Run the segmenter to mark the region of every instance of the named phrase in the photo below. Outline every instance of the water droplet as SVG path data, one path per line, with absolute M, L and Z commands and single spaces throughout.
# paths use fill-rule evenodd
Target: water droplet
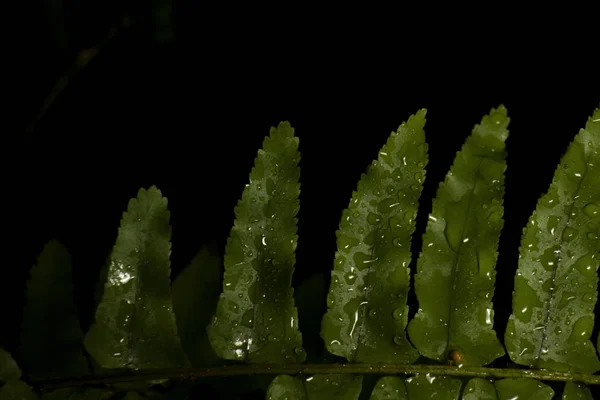
M 358 210 L 354 212 L 353 215 L 354 218 L 358 218 L 360 217 L 360 213 Z
M 395 193 L 396 192 L 396 188 L 392 185 L 388 185 L 386 189 L 387 193 L 391 195 Z
M 568 291 L 564 291 L 562 294 L 560 302 L 560 307 L 564 307 L 571 301 L 577 298 L 576 293 Z
M 377 208 L 378 212 L 383 213 L 387 213 L 391 210 L 396 207 L 400 204 L 396 199 L 389 197 L 391 198 L 386 198 L 382 200 L 378 203 Z
M 409 211 L 407 211 L 404 215 L 404 220 L 408 223 L 410 223 L 415 219 L 416 215 L 415 211 L 411 210 Z
M 394 216 L 389 219 L 390 228 L 395 229 L 401 228 L 402 226 L 402 220 L 399 218 Z
M 571 227 L 569 227 L 567 226 L 564 230 L 562 234 L 562 239 L 567 242 L 570 241 L 574 239 L 577 232 L 577 230 Z
M 574 341 L 580 341 L 588 339 L 593 329 L 593 316 L 583 316 L 576 321 L 573 326 L 569 340 Z
M 327 296 L 327 302 L 328 308 L 333 308 L 335 305 L 335 298 L 331 291 Z
M 356 274 L 351 272 L 347 272 L 344 276 L 345 279 L 347 284 L 352 285 L 355 283 L 356 279 Z
M 359 270 L 362 270 L 370 266 L 370 264 L 376 261 L 376 259 L 373 259 L 372 256 L 363 252 L 356 252 L 353 257 L 354 262 L 356 266 Z
M 411 185 L 410 188 L 414 191 L 415 191 L 419 190 L 420 186 L 415 184 Z
M 592 292 L 587 292 L 583 294 L 582 299 L 584 302 L 588 303 L 592 303 L 596 301 L 596 293 Z
M 354 247 L 360 243 L 360 242 L 357 238 L 343 235 L 340 235 L 337 239 L 337 241 L 338 249 L 342 250 L 343 249 L 348 249 Z
M 583 210 L 584 214 L 591 218 L 595 218 L 600 217 L 600 206 L 594 203 L 590 203 L 583 207 Z
M 400 345 L 403 343 L 403 339 L 402 336 L 398 335 L 395 335 L 393 340 L 395 344 Z
M 294 353 L 297 355 L 301 355 L 305 353 L 305 350 L 301 347 L 295 347 L 294 349 Z
M 401 308 L 397 308 L 393 310 L 392 315 L 395 320 L 402 320 L 404 314 L 402 309 Z
M 392 242 L 395 247 L 402 247 L 402 239 L 399 237 L 397 237 L 393 239 Z
M 598 265 L 598 261 L 595 259 L 597 255 L 593 252 L 591 252 L 579 258 L 575 263 L 574 267 L 583 275 L 587 277 L 592 277 L 596 275 Z
M 369 246 L 373 246 L 375 243 L 375 231 L 372 232 L 365 236 L 364 241 L 365 244 Z
M 598 234 L 595 232 L 588 232 L 586 236 L 589 240 L 594 240 L 598 239 Z
M 551 279 L 547 279 L 542 285 L 542 289 L 547 292 L 549 293 L 555 290 L 555 288 L 553 284 L 553 280 Z
M 246 310 L 243 315 L 241 320 L 241 324 L 246 327 L 251 328 L 253 327 L 254 310 L 255 309 L 251 308 L 247 310 Z
M 271 342 L 273 342 L 277 340 L 276 336 L 272 334 L 270 334 L 267 336 L 267 340 Z
M 557 203 L 558 205 L 558 199 L 557 188 L 554 186 L 550 186 L 549 190 L 547 191 L 549 192 L 544 195 L 543 194 L 541 201 L 543 205 L 549 208 L 553 208 Z
M 554 271 L 557 266 L 559 261 L 558 256 L 559 253 L 557 252 L 561 246 L 557 245 L 546 249 L 542 255 L 539 260 L 543 267 L 547 271 Z
M 552 215 L 548 217 L 548 218 L 546 226 L 547 231 L 553 236 L 556 232 L 560 220 L 557 216 L 553 215 Z
M 416 172 L 414 176 L 415 180 L 416 180 L 420 183 L 422 183 L 423 179 L 423 177 L 424 177 L 422 172 Z
M 377 309 L 373 308 L 369 310 L 368 315 L 370 318 L 374 318 L 376 317 L 378 312 L 377 313 Z
M 367 217 L 368 224 L 377 225 L 381 219 L 377 214 L 370 212 Z
M 488 217 L 488 222 L 491 223 L 498 223 L 502 221 L 502 218 L 503 214 L 502 210 L 496 210 L 492 212 L 491 212 Z

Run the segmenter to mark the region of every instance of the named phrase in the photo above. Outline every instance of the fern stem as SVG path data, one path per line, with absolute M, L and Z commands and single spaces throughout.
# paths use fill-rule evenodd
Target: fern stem
M 300 374 L 305 375 L 341 373 L 348 374 L 410 375 L 420 374 L 490 378 L 531 378 L 545 381 L 578 382 L 590 385 L 600 385 L 600 375 L 552 371 L 548 370 L 472 367 L 460 367 L 440 365 L 352 364 L 300 364 L 278 365 L 254 364 L 252 365 L 232 365 L 209 368 L 157 369 L 120 372 L 115 372 L 75 378 L 70 377 L 47 380 L 30 380 L 31 385 L 43 391 L 47 391 L 59 388 L 141 381 L 168 379 L 195 379 L 209 377 L 218 377 L 248 375 L 263 375 L 267 374 L 276 375 L 284 374 L 293 375 Z

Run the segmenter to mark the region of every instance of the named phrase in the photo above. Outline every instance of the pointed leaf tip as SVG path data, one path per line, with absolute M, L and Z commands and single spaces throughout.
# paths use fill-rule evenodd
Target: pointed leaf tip
M 352 362 L 374 362 L 407 363 L 415 361 L 419 355 L 406 338 L 405 330 L 408 316 L 407 297 L 410 284 L 409 266 L 411 258 L 410 247 L 411 236 L 414 231 L 419 198 L 425 176 L 425 166 L 428 161 L 424 130 L 424 110 L 411 117 L 391 134 L 379 153 L 378 159 L 371 164 L 361 178 L 347 208 L 343 212 L 337 236 L 337 249 L 327 302 L 328 310 L 323 318 L 321 334 L 330 353 L 345 357 Z

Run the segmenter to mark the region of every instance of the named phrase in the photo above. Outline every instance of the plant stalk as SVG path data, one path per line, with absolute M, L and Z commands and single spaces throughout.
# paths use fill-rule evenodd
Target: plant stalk
M 488 378 L 531 378 L 544 381 L 579 382 L 588 385 L 600 385 L 600 375 L 596 375 L 572 372 L 563 372 L 548 370 L 477 367 L 462 367 L 439 365 L 358 364 L 292 364 L 284 365 L 252 364 L 250 365 L 231 365 L 207 368 L 161 369 L 110 372 L 91 376 L 58 378 L 46 380 L 29 380 L 32 386 L 43 391 L 47 391 L 61 388 L 93 385 L 173 379 L 178 380 L 247 375 L 281 374 L 294 375 L 300 374 L 307 376 L 318 374 L 368 374 L 393 375 L 406 375 L 427 374 L 437 376 L 454 376 Z

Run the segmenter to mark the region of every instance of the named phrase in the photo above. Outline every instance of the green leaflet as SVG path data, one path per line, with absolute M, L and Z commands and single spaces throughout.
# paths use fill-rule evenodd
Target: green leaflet
M 0 399 L 5 400 L 36 400 L 37 397 L 28 385 L 24 382 L 20 380 L 13 380 L 4 384 L 0 389 Z
M 494 385 L 494 381 L 480 378 L 473 378 L 468 381 L 464 388 L 463 393 L 462 400 L 498 400 L 496 389 Z
M 34 400 L 37 398 L 29 386 L 24 382 L 20 380 L 21 376 L 21 371 L 11 354 L 0 348 L 0 399 L 5 400 Z
M 7 382 L 11 380 L 17 380 L 21 378 L 22 373 L 16 362 L 9 352 L 1 348 L 0 349 L 0 382 Z
M 514 379 L 511 378 L 499 380 L 494 382 L 498 400 L 513 400 L 517 399 L 522 400 L 551 400 L 554 396 L 554 391 L 548 386 L 534 379 L 522 378 L 518 378 Z
M 26 302 L 23 314 L 21 333 L 21 345 L 20 350 L 23 366 L 29 374 L 37 378 L 49 378 L 63 376 L 73 376 L 89 374 L 88 364 L 82 349 L 83 333 L 80 328 L 73 296 L 71 257 L 66 248 L 57 241 L 50 241 L 46 245 L 38 258 L 37 263 L 30 272 L 31 277 L 27 284 Z
M 116 393 L 112 390 L 107 388 L 65 388 L 63 389 L 58 389 L 48 393 L 44 393 L 41 397 L 41 400 L 108 400 Z
M 426 400 L 430 399 L 449 400 L 457 400 L 460 393 L 461 383 L 460 379 L 444 376 L 439 376 L 437 377 L 426 374 L 425 376 L 421 375 L 407 378 L 405 382 L 408 394 L 408 398 L 411 400 Z
M 207 329 L 211 344 L 219 356 L 226 359 L 243 360 L 250 363 L 291 363 L 304 361 L 307 355 L 302 347 L 302 337 L 298 327 L 298 318 L 291 286 L 297 240 L 297 217 L 300 189 L 298 139 L 294 135 L 294 130 L 288 122 L 281 122 L 277 128 L 272 127 L 256 157 L 254 166 L 250 174 L 250 183 L 246 186 L 235 210 L 236 218 L 227 243 L 224 261 L 225 269 L 222 293 L 217 306 L 216 315 Z
M 214 245 L 209 247 L 204 245 L 187 267 L 177 276 L 172 285 L 173 310 L 177 318 L 178 331 L 181 338 L 182 345 L 192 365 L 198 367 L 213 365 L 220 360 L 210 345 L 206 332 L 206 328 L 216 307 L 220 292 L 221 272 L 221 258 L 217 256 L 217 250 Z
M 182 349 L 178 335 L 175 317 L 172 311 L 172 303 L 170 289 L 170 243 L 171 231 L 167 206 L 167 200 L 156 187 L 152 186 L 149 190 L 140 189 L 137 197 L 129 201 L 128 209 L 123 215 L 116 243 L 110 256 L 110 263 L 102 299 L 96 312 L 95 321 L 85 338 L 84 344 L 87 350 L 103 368 L 126 368 L 135 369 L 181 367 L 187 366 L 188 362 Z
M 506 347 L 511 359 L 516 363 L 534 367 L 592 373 L 600 369 L 600 363 L 590 338 L 594 324 L 594 306 L 596 302 L 598 279 L 597 274 L 600 246 L 599 236 L 600 226 L 600 109 L 586 123 L 586 129 L 580 131 L 569 146 L 556 171 L 548 192 L 539 199 L 535 210 L 523 232 L 513 295 L 513 313 L 510 317 L 505 334 Z
M 563 391 L 562 400 L 594 400 L 590 389 L 584 385 L 579 383 L 571 382 L 567 382 Z
M 362 385 L 362 376 L 358 375 L 336 374 L 325 374 L 321 375 L 316 375 L 303 379 L 286 375 L 277 376 L 272 382 L 267 390 L 266 398 L 270 400 L 284 400 L 288 399 L 301 400 L 357 400 L 360 394 Z
M 536 380 L 530 379 L 505 379 L 494 381 L 478 378 L 473 378 L 467 382 L 463 391 L 462 400 L 514 400 L 518 399 L 527 400 L 527 399 L 536 400 L 552 399 L 554 395 L 554 391 L 548 386 Z
M 393 376 L 387 376 L 379 379 L 370 395 L 370 400 L 411 400 L 409 399 L 404 379 Z
M 408 266 L 411 260 L 410 244 L 425 173 L 424 168 L 428 160 L 424 129 L 426 110 L 422 109 L 393 132 L 379 153 L 378 160 L 373 162 L 362 176 L 347 208 L 343 213 L 337 236 L 337 249 L 327 302 L 328 310 L 323 318 L 321 334 L 330 353 L 344 357 L 353 362 L 374 362 L 413 363 L 420 355 L 408 342 L 405 331 L 408 316 L 407 297 L 410 284 L 410 272 Z
M 508 135 L 507 127 L 509 123 L 505 107 L 501 106 L 482 119 L 481 124 L 475 126 L 471 135 L 457 154 L 453 165 L 443 183 L 439 186 L 423 239 L 423 248 L 418 261 L 415 279 L 415 289 L 419 304 L 419 311 L 408 327 L 409 337 L 423 356 L 439 360 L 446 359 L 452 350 L 461 351 L 465 365 L 486 365 L 505 353 L 493 329 L 493 316 L 492 301 L 494 287 L 498 240 L 502 226 L 505 159 L 505 141 Z
M 428 374 L 424 375 L 418 375 L 404 379 L 390 376 L 380 378 L 370 396 L 370 400 L 384 400 L 388 399 L 407 400 L 426 400 L 430 399 L 451 400 L 457 400 L 460 394 L 461 382 L 459 379 L 443 376 L 437 377 Z

